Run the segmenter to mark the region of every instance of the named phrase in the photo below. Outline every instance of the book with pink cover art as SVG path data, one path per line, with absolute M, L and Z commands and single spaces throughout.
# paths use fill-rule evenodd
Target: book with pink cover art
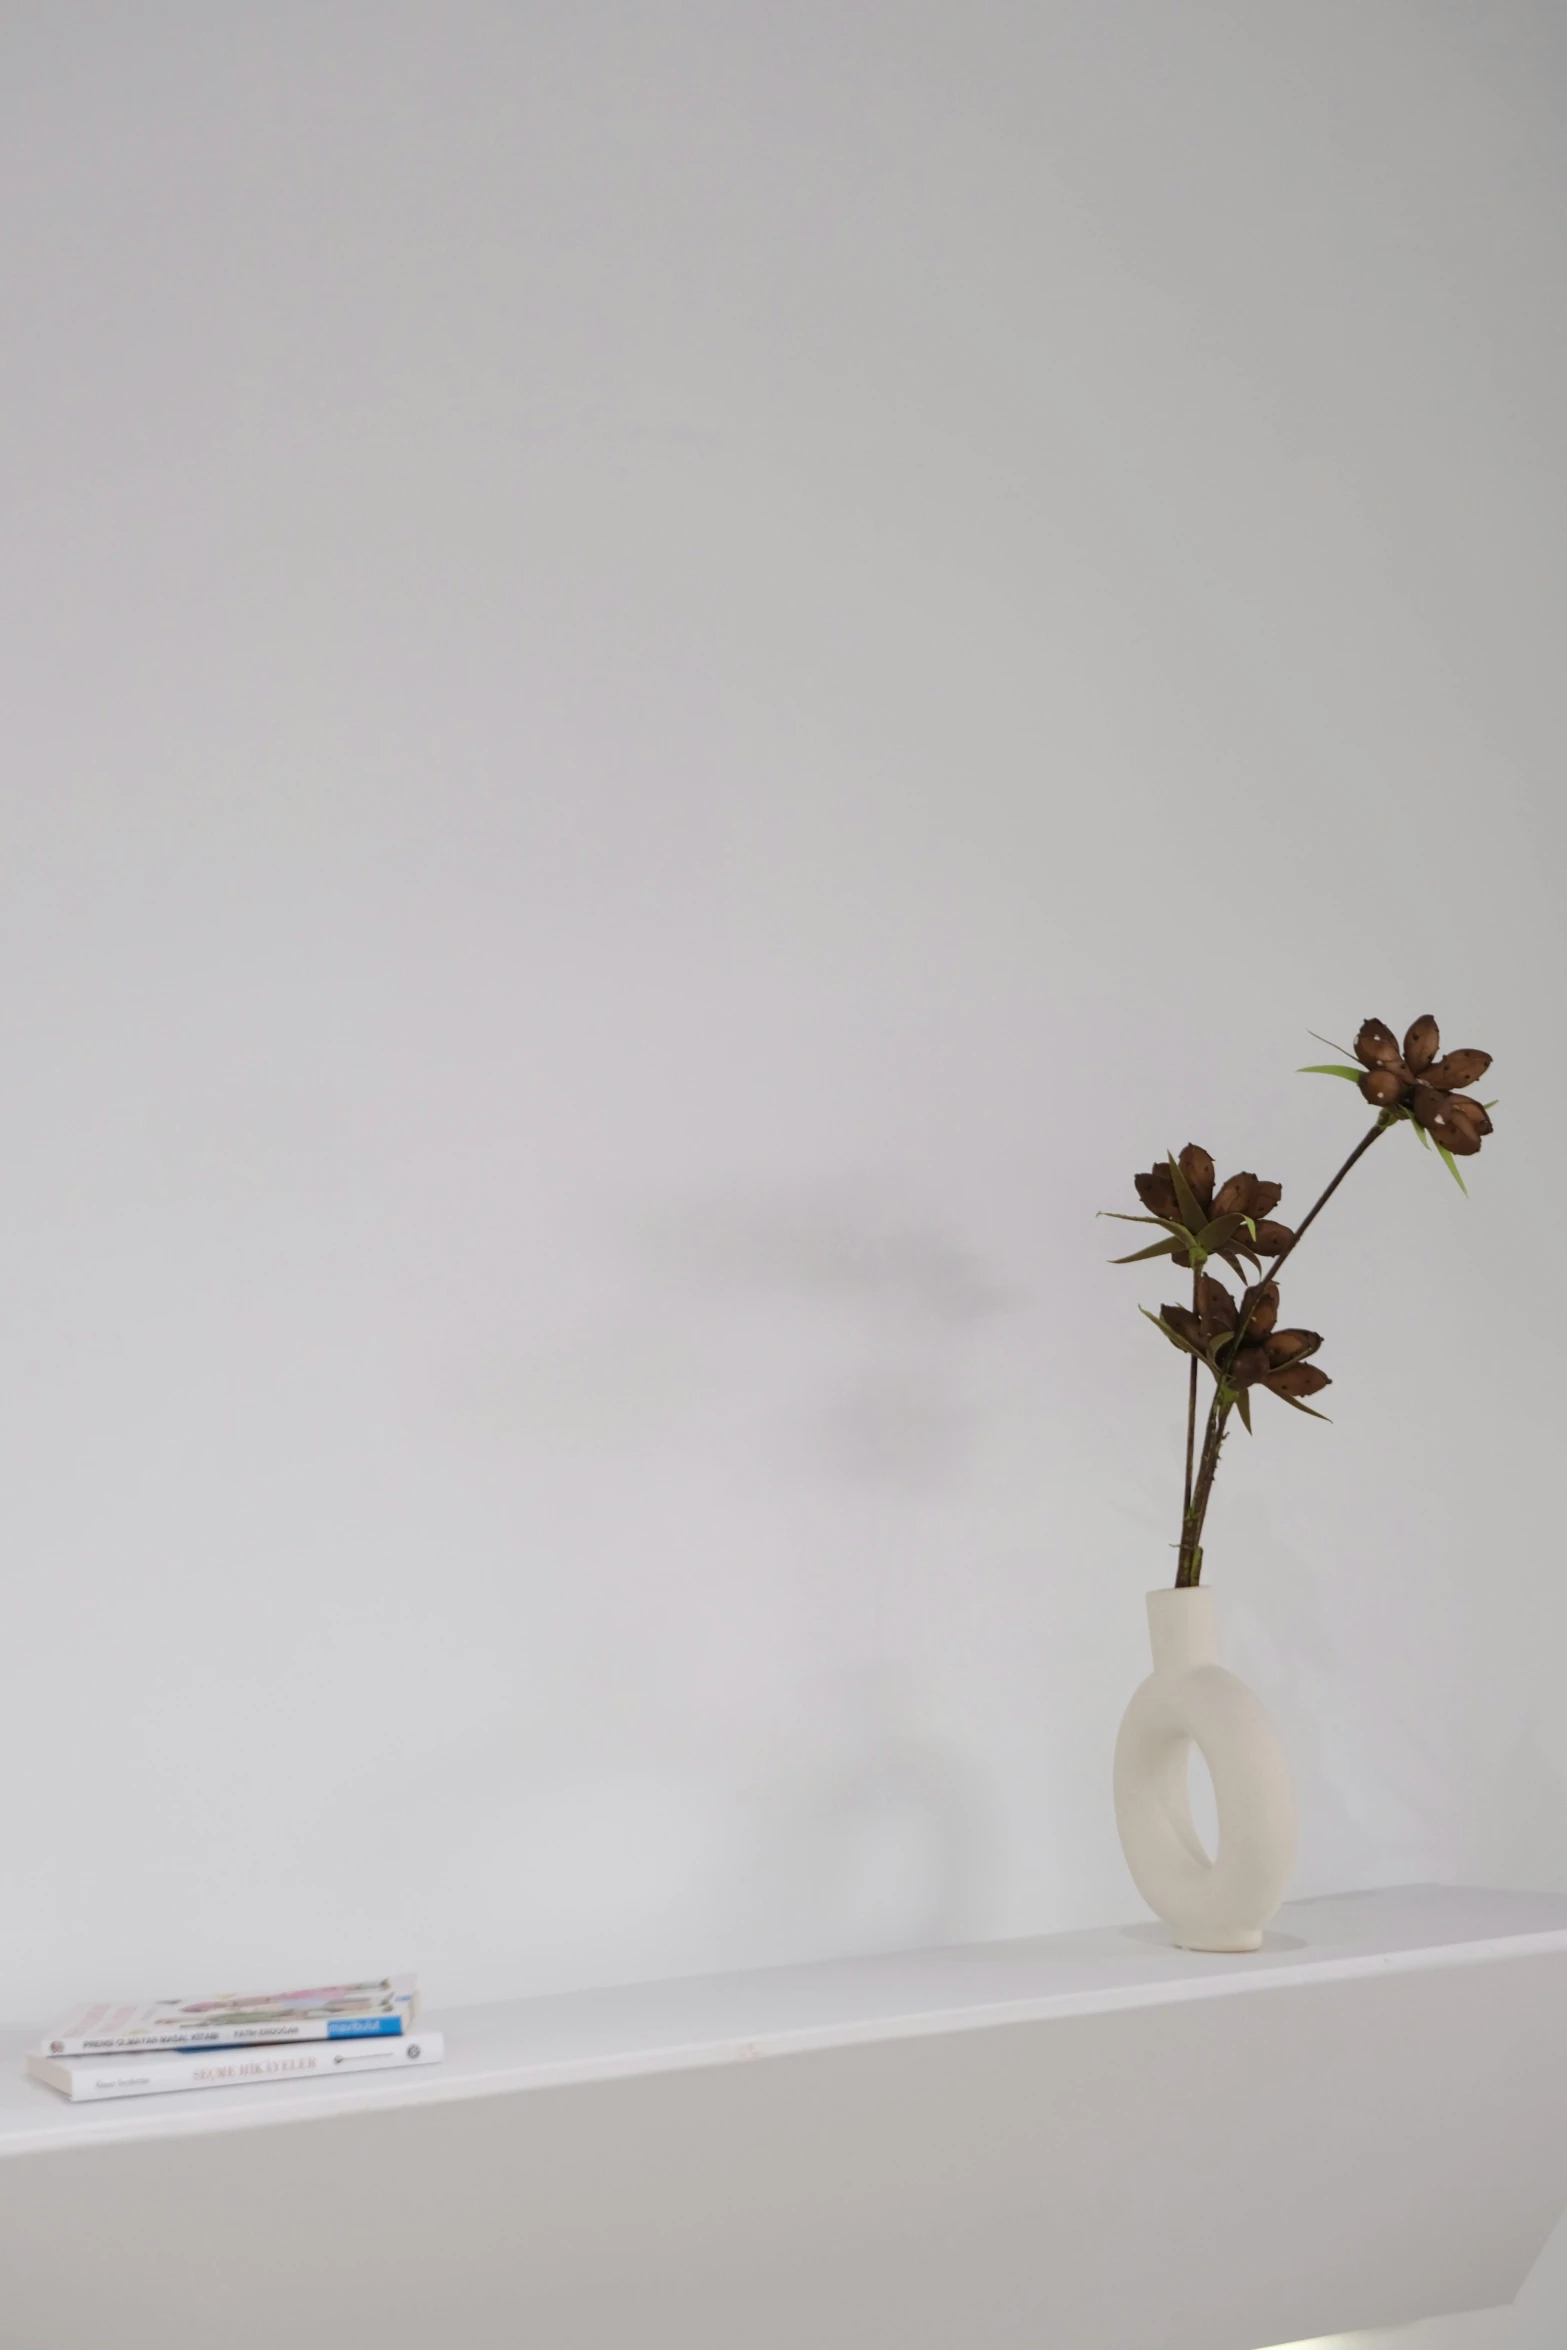
M 99 2003 L 80 2009 L 44 2036 L 38 2053 L 55 2057 L 334 2039 L 361 2039 L 402 2034 L 418 2017 L 418 1991 L 413 1975 L 395 1975 L 364 1982 L 261 1995 L 224 1994 L 198 2000 L 165 2000 L 142 2004 Z

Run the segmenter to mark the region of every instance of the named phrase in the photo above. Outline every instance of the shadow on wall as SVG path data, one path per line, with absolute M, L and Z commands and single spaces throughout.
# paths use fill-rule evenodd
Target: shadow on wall
M 1225 1529 L 1226 1548 L 1244 1564 L 1245 1584 L 1224 1593 L 1226 1628 L 1235 1667 L 1263 1695 L 1295 1760 L 1312 1849 L 1302 1853 L 1302 1879 L 1315 1874 L 1314 1853 L 1331 1853 L 1334 1882 L 1430 1876 L 1555 1891 L 1567 1885 L 1567 1784 L 1537 1720 L 1514 1721 L 1503 1740 L 1483 1703 L 1468 1714 L 1434 1716 L 1368 1679 L 1365 1661 L 1345 1632 L 1337 1598 L 1319 1566 L 1280 1538 L 1260 1497 L 1241 1496 Z
M 1316 1890 L 1317 1854 L 1332 1854 L 1327 1873 L 1336 1885 L 1370 1881 L 1384 1865 L 1387 1851 L 1419 1843 L 1421 1820 L 1403 1792 L 1421 1785 L 1418 1765 L 1391 1773 L 1374 1766 L 1367 1750 L 1370 1724 L 1359 1725 L 1353 1662 L 1321 1572 L 1310 1558 L 1279 1538 L 1268 1505 L 1256 1494 L 1233 1496 L 1223 1535 L 1226 1554 L 1243 1563 L 1244 1582 L 1224 1583 L 1222 1602 L 1228 1663 L 1256 1688 L 1273 1714 L 1292 1763 L 1301 1804 L 1303 1842 L 1295 1891 Z M 1389 1726 L 1378 1722 L 1379 1745 Z
M 975 1325 L 1018 1302 L 1017 1294 L 997 1283 L 962 1243 L 938 1231 L 893 1221 L 869 1205 L 824 1197 L 783 1197 L 771 1200 L 721 1200 L 686 1211 L 671 1228 L 667 1249 L 685 1279 L 712 1295 L 736 1301 L 771 1297 L 835 1320 L 859 1357 L 853 1365 L 835 1362 L 821 1399 L 806 1406 L 793 1442 L 809 1464 L 839 1480 L 920 1491 L 945 1486 L 957 1477 L 968 1457 L 972 1421 L 961 1394 L 966 1341 Z
M 666 1231 L 665 1244 L 682 1281 L 717 1304 L 765 1310 L 748 1334 L 764 1355 L 776 1345 L 788 1368 L 771 1396 L 787 1415 L 783 1447 L 798 1467 L 834 1482 L 917 1498 L 957 1485 L 970 1461 L 976 1421 L 964 1393 L 976 1332 L 1022 1300 L 958 1238 L 870 1197 L 835 1190 L 714 1200 L 687 1208 Z M 764 1760 L 745 1808 L 747 1843 L 738 1902 L 754 1936 L 779 1959 L 951 1944 L 990 1931 L 1002 1898 L 1002 1814 L 978 1764 L 929 1726 L 914 1674 L 885 1658 L 843 1670 L 817 1697 L 814 1732 L 802 1762 L 798 1738 L 779 1754 L 775 1777 Z
M 427 1828 L 445 1854 L 442 1903 L 464 1913 L 489 1954 L 460 1996 L 492 1998 L 654 1976 L 773 1966 L 967 1941 L 992 1931 L 1003 1888 L 1001 1811 L 983 1769 L 921 1719 L 915 1678 L 899 1665 L 874 1664 L 847 1671 L 806 1691 L 810 1710 L 798 1728 L 774 1732 L 736 1783 L 583 1753 L 575 1768 L 543 1771 L 507 1737 L 477 1735 L 467 1759 L 488 1795 L 455 1830 L 437 1793 L 414 1773 L 389 1811 L 370 1816 L 366 1845 L 379 1872 L 393 1878 L 408 1837 Z
M 1001 1824 L 998 1807 L 979 1769 L 957 1749 L 919 1721 L 912 1677 L 899 1666 L 880 1663 L 845 1672 L 830 1687 L 825 1720 L 810 1760 L 782 1762 L 776 1776 L 762 1775 L 746 1805 L 747 1849 L 740 1863 L 740 1903 L 755 1935 L 785 1964 L 793 1957 L 885 1951 L 953 1943 L 981 1934 L 1000 1903 Z

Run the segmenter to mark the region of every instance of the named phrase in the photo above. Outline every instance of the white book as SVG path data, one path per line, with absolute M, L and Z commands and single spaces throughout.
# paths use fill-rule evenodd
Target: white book
M 44 2036 L 37 2053 L 56 2057 L 316 2040 L 342 2040 L 403 2034 L 418 2018 L 418 1992 L 414 1975 L 398 1975 L 364 1982 L 258 1995 L 223 1994 L 200 1999 L 154 2001 L 143 2005 L 98 2003 L 78 2011 Z
M 239 2086 L 435 2064 L 444 2059 L 444 2041 L 441 2032 L 417 2030 L 409 2036 L 335 2043 L 318 2041 L 260 2047 L 239 2047 L 200 2051 L 155 2051 L 138 2056 L 54 2057 L 34 2052 L 26 2058 L 29 2075 L 77 2102 L 195 2089 Z

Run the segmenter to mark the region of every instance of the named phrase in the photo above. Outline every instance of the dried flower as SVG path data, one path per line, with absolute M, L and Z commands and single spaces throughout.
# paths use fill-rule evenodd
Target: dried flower
M 1175 1586 L 1193 1588 L 1202 1577 L 1204 1530 L 1229 1418 L 1235 1413 L 1250 1431 L 1250 1396 L 1260 1386 L 1297 1410 L 1322 1418 L 1306 1401 L 1332 1382 L 1313 1360 L 1322 1340 L 1313 1330 L 1278 1327 L 1279 1293 L 1275 1280 L 1262 1278 L 1263 1252 L 1271 1254 L 1270 1275 L 1289 1259 L 1355 1166 L 1394 1124 L 1409 1121 L 1422 1144 L 1433 1142 L 1462 1190 L 1458 1158 L 1475 1154 L 1492 1129 L 1488 1108 L 1466 1092 L 1490 1068 L 1490 1055 L 1471 1049 L 1442 1055 L 1435 1018 L 1425 1014 L 1411 1025 L 1401 1045 L 1381 1020 L 1365 1020 L 1352 1051 L 1336 1045 L 1340 1060 L 1310 1070 L 1355 1084 L 1378 1113 L 1293 1231 L 1270 1220 L 1281 1190 L 1247 1170 L 1216 1187 L 1212 1156 L 1196 1143 L 1133 1179 L 1145 1214 L 1117 1217 L 1158 1227 L 1162 1238 L 1117 1263 L 1166 1258 L 1193 1275 L 1192 1302 L 1141 1310 L 1188 1359 L 1185 1470 Z M 1254 1283 L 1238 1298 L 1206 1269 L 1216 1259 L 1245 1281 L 1248 1260 Z M 1199 1448 L 1197 1440 L 1200 1363 L 1214 1382 Z
M 1269 1219 L 1281 1196 L 1281 1186 L 1246 1171 L 1232 1176 L 1216 1189 L 1214 1161 L 1203 1147 L 1190 1142 L 1178 1156 L 1133 1177 L 1134 1187 L 1149 1215 L 1118 1218 L 1161 1225 L 1170 1237 L 1114 1262 L 1130 1263 L 1168 1254 L 1182 1268 L 1200 1271 L 1209 1257 L 1218 1257 L 1244 1280 L 1243 1257 L 1259 1270 L 1263 1254 L 1277 1256 L 1294 1238 L 1289 1228 Z
M 1494 1130 L 1486 1108 L 1461 1090 L 1475 1084 L 1492 1064 L 1489 1053 L 1467 1048 L 1440 1057 L 1440 1034 L 1434 1017 L 1423 1015 L 1409 1027 L 1401 1050 L 1391 1032 L 1380 1019 L 1366 1019 L 1355 1041 L 1354 1054 L 1365 1070 L 1358 1083 L 1363 1096 L 1379 1110 L 1411 1116 L 1440 1146 L 1458 1156 L 1477 1154 L 1483 1138 Z
M 1318 1393 L 1331 1382 L 1327 1374 L 1307 1359 L 1322 1345 L 1321 1334 L 1303 1329 L 1278 1329 L 1279 1291 L 1275 1281 L 1247 1290 L 1238 1303 L 1223 1284 L 1206 1274 L 1198 1281 L 1196 1307 L 1164 1304 L 1155 1319 L 1174 1345 L 1205 1363 L 1222 1390 L 1231 1391 L 1249 1429 L 1246 1390 L 1261 1385 L 1298 1409 L 1305 1409 L 1304 1397 Z

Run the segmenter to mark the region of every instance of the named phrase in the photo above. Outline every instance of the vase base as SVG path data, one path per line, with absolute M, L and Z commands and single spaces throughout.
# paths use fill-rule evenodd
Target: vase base
M 1240 1955 L 1257 1953 L 1262 1947 L 1262 1933 L 1258 1931 L 1229 1938 L 1205 1940 L 1190 1939 L 1178 1935 L 1174 1936 L 1176 1947 L 1210 1954 L 1227 1954 Z

